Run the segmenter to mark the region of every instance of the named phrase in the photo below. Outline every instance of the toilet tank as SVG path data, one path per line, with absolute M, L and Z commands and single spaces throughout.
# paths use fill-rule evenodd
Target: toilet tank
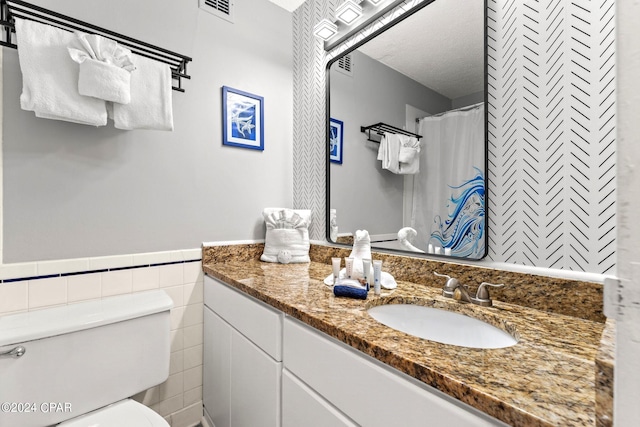
M 170 338 L 170 310 L 173 302 L 163 290 L 155 290 L 142 293 L 123 295 L 47 309 L 0 317 L 0 354 L 22 345 L 26 351 L 21 357 L 0 356 L 0 419 L 0 426 L 40 427 L 58 423 L 131 396 L 166 380 L 169 372 Z

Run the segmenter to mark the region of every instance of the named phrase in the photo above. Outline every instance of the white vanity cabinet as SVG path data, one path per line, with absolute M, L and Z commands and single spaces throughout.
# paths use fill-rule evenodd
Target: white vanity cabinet
M 507 426 L 501 422 L 430 387 L 354 349 L 275 309 L 212 278 L 205 276 L 205 290 L 203 400 L 206 414 L 217 427 L 250 427 L 261 426 L 304 427 L 451 426 Z
M 479 426 L 505 426 L 507 425 L 426 385 L 324 334 L 293 318 L 286 317 L 284 323 L 283 357 L 285 372 L 291 373 L 356 424 L 369 427 L 401 426 L 406 427 L 431 425 L 440 427 Z
M 223 284 L 215 279 L 205 276 L 204 295 L 205 300 L 204 319 L 203 400 L 206 414 L 216 427 L 276 427 L 281 425 L 282 346 L 282 313 Z

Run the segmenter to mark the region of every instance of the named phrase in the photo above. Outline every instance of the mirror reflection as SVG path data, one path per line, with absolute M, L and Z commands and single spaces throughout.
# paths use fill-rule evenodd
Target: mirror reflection
M 477 259 L 483 258 L 486 251 L 485 199 L 486 177 L 486 152 L 484 2 L 476 0 L 446 0 L 431 3 L 356 49 L 333 60 L 329 66 L 329 126 L 330 160 L 328 170 L 329 216 L 328 235 L 333 242 L 350 244 L 357 229 L 369 230 L 373 247 Z

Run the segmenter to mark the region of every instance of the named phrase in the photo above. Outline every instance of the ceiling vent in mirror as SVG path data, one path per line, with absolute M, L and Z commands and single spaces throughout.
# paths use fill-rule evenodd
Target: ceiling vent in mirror
M 234 22 L 233 12 L 234 4 L 232 0 L 199 0 L 199 5 L 200 9 L 204 10 L 218 17 L 230 22 Z
M 351 54 L 346 54 L 338 59 L 336 62 L 336 70 L 341 73 L 353 77 L 353 63 Z

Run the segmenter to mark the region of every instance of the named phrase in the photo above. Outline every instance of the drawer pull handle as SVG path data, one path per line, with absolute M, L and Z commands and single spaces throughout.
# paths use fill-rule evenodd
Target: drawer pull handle
M 26 353 L 26 348 L 23 346 L 18 346 L 10 350 L 4 352 L 0 352 L 0 357 L 11 357 L 18 358 L 22 356 Z

